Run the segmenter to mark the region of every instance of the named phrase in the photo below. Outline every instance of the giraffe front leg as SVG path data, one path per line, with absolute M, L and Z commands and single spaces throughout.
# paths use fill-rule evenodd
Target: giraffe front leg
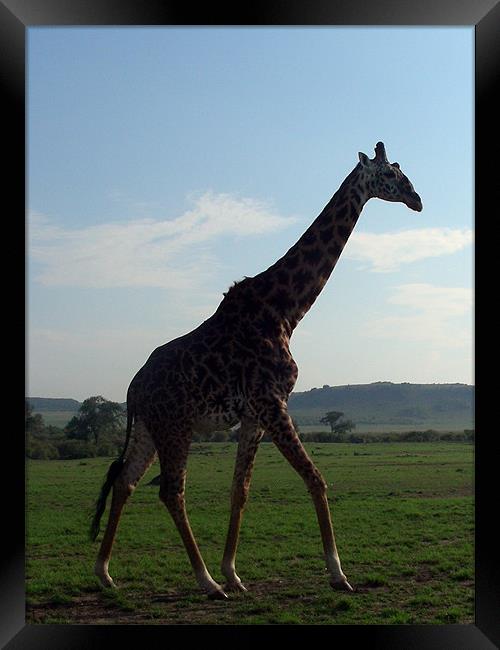
M 342 570 L 335 540 L 326 492 L 327 486 L 321 474 L 310 459 L 301 442 L 295 430 L 292 421 L 284 406 L 274 410 L 270 409 L 264 416 L 267 422 L 266 426 L 274 442 L 281 452 L 303 479 L 311 495 L 316 512 L 322 540 L 326 565 L 330 576 L 330 586 L 336 590 L 354 591 Z
M 252 471 L 256 453 L 263 431 L 256 426 L 255 422 L 243 420 L 241 425 L 238 446 L 231 496 L 231 513 L 225 548 L 220 572 L 226 577 L 226 582 L 224 587 L 226 591 L 247 591 L 236 571 L 235 560 L 243 512 L 248 496 Z

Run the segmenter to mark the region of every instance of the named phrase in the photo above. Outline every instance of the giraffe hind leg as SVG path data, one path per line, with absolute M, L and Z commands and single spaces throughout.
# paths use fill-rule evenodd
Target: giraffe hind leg
M 129 497 L 133 492 L 140 480 L 155 459 L 156 452 L 152 438 L 145 426 L 139 420 L 135 425 L 134 438 L 122 470 L 115 480 L 113 487 L 112 501 L 107 525 L 95 564 L 94 572 L 104 587 L 116 587 L 115 583 L 109 574 L 108 567 L 119 521 L 123 508 Z

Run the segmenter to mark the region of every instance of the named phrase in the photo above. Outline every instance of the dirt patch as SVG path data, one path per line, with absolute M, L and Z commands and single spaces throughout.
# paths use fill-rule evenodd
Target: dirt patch
M 424 565 L 419 568 L 417 573 L 414 578 L 415 582 L 420 583 L 433 581 L 435 578 L 435 572 L 429 567 Z
M 227 622 L 234 614 L 234 607 L 244 599 L 258 602 L 259 597 L 274 595 L 286 589 L 285 581 L 278 579 L 253 584 L 248 583 L 249 594 L 237 593 L 229 593 L 229 601 L 215 601 L 207 599 L 203 594 L 194 590 L 172 590 L 164 592 L 141 593 L 136 595 L 124 588 L 117 592 L 98 591 L 80 595 L 64 603 L 52 602 L 29 604 L 26 610 L 26 621 L 31 624 L 41 624 L 50 623 L 95 625 L 102 624 L 200 624 L 214 624 Z M 250 608 L 246 613 L 252 613 Z
M 140 623 L 143 616 L 135 612 L 128 612 L 122 611 L 114 605 L 104 603 L 101 593 L 92 593 L 79 596 L 64 604 L 50 602 L 27 606 L 26 616 L 29 623 L 40 624 L 54 622 L 66 622 L 72 624 L 127 624 Z
M 390 588 L 388 584 L 386 583 L 381 584 L 381 583 L 375 580 L 373 581 L 369 580 L 362 583 L 358 584 L 353 587 L 354 593 L 363 594 L 370 593 L 374 591 L 389 591 Z

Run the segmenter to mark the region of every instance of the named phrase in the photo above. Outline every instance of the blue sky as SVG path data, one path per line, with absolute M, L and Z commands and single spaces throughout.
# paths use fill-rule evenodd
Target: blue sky
M 230 283 L 265 269 L 286 251 L 316 217 L 357 162 L 359 150 L 372 157 L 376 141 L 384 141 L 390 161 L 398 161 L 423 199 L 423 213 L 375 199 L 367 204 L 327 286 L 294 333 L 291 348 L 300 370 L 296 391 L 318 386 L 382 381 L 473 383 L 472 319 L 473 297 L 473 28 L 325 28 L 28 28 L 28 245 L 28 395 L 82 399 L 97 394 L 123 402 L 129 381 L 155 347 L 192 329 L 213 313 Z

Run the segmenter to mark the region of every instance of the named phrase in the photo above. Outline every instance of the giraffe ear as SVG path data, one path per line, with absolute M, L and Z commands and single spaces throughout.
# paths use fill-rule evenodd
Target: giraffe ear
M 367 155 L 361 152 L 358 153 L 359 160 L 362 166 L 365 167 L 369 165 L 370 160 Z

